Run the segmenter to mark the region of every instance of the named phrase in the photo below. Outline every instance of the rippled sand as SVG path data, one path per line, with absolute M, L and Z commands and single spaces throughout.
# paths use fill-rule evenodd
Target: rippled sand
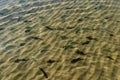
M 0 0 L 0 80 L 120 80 L 120 0 Z

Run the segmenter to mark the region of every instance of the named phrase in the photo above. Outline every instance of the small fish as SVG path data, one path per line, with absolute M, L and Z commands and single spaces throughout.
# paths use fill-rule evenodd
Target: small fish
M 30 38 L 33 38 L 35 40 L 42 40 L 42 38 L 37 37 L 33 36 Z
M 46 29 L 50 30 L 54 30 L 54 29 L 48 26 L 45 26 Z
M 9 45 L 4 49 L 6 50 L 10 50 L 15 48 L 17 46 L 13 45 Z
M 44 53 L 48 51 L 49 50 L 42 50 L 39 52 Z
M 25 3 L 27 1 L 23 0 L 20 0 L 19 3 Z
M 25 62 L 29 60 L 30 59 L 17 59 L 13 62 L 18 63 L 22 61 Z
M 66 29 L 72 29 L 76 27 L 74 27 L 66 27 Z
M 81 55 L 85 55 L 86 54 L 82 51 L 78 50 L 76 50 L 76 53 Z
M 93 40 L 92 36 L 85 37 L 88 38 L 86 39 Z
M 34 56 L 32 56 L 33 61 L 37 62 L 39 60 Z
M 48 76 L 46 72 L 41 68 L 39 68 L 43 73 L 46 78 L 48 78 Z
M 64 9 L 72 9 L 72 7 L 67 7 Z
M 69 16 L 65 14 L 66 15 L 61 16 L 62 19 L 65 19 Z
M 68 37 L 66 36 L 61 36 L 61 39 L 64 40 L 68 39 Z
M 47 63 L 54 63 L 56 61 L 54 60 L 48 60 Z
M 110 34 L 110 36 L 115 36 L 112 34 Z
M 54 30 L 59 30 L 64 31 L 66 29 L 59 27 L 58 27 Z
M 74 45 L 79 43 L 74 41 L 69 43 L 71 44 L 69 45 Z
M 18 17 L 17 21 L 21 21 L 22 20 L 22 16 Z
M 68 46 L 63 46 L 64 50 L 74 48 L 72 45 L 66 45 Z
M 30 29 L 26 29 L 25 32 L 26 33 L 30 32 L 31 30 Z
M 41 19 L 45 19 L 45 17 L 43 16 L 38 17 Z
M 83 42 L 82 45 L 89 44 L 91 42 L 89 41 L 85 41 L 87 42 Z
M 20 43 L 19 46 L 23 46 L 27 43 Z
M 104 32 L 108 31 L 104 28 L 101 28 L 102 33 L 103 32 Z
M 81 28 L 78 28 L 75 33 L 77 34 L 80 33 Z
M 13 62 L 18 63 L 21 61 L 18 59 L 17 59 Z
M 78 18 L 78 22 L 82 22 L 84 20 L 80 18 L 79 20 Z
M 115 60 L 110 56 L 105 56 L 108 58 L 112 60 Z
M 23 22 L 33 22 L 30 20 L 26 20 Z
M 4 30 L 3 26 L 2 28 L 1 26 L 0 30 Z
M 77 59 L 73 59 L 72 58 L 71 63 L 75 63 L 81 60 L 84 60 L 80 58 L 75 58 Z

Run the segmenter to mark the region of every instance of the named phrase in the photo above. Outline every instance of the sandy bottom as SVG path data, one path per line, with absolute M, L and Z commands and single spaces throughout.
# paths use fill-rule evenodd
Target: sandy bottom
M 0 0 L 0 80 L 120 80 L 120 0 Z

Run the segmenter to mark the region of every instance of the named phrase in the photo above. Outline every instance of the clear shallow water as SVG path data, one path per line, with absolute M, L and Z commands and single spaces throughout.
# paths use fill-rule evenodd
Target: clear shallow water
M 46 73 L 50 80 L 95 80 L 119 80 L 120 70 L 119 45 L 120 41 L 119 37 L 120 31 L 120 14 L 119 16 L 120 10 L 118 4 L 120 3 L 116 0 L 112 1 L 106 0 L 107 2 L 100 0 L 96 1 L 94 0 L 90 1 L 86 0 L 74 0 L 76 1 L 70 0 L 51 0 L 45 1 L 37 0 L 33 2 L 32 0 L 28 2 L 21 3 L 17 0 L 16 2 L 7 2 L 7 4 L 2 6 L 0 12 L 0 29 L 1 27 L 0 34 L 0 39 L 2 48 L 0 48 L 0 53 L 2 53 L 0 59 L 0 79 L 3 80 L 43 80 L 47 78 Z M 104 27 L 105 31 L 102 31 Z

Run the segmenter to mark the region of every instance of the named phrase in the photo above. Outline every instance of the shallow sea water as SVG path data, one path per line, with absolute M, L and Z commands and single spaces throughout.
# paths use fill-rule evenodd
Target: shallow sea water
M 120 40 L 120 1 L 118 0 L 0 0 L 0 80 L 120 80 Z

